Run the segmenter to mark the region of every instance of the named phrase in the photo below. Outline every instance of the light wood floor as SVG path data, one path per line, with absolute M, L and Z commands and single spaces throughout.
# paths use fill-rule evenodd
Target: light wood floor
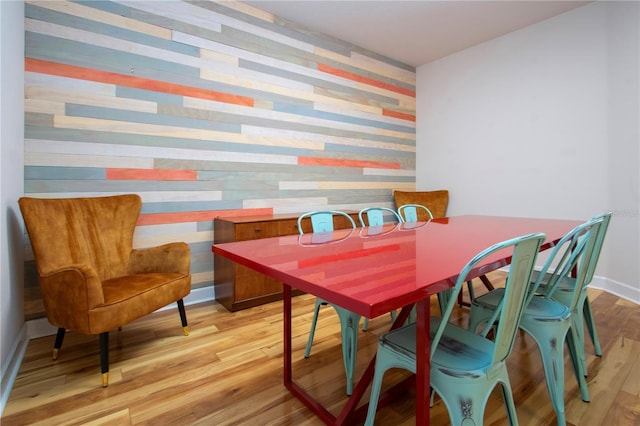
M 284 388 L 282 381 L 282 304 L 277 302 L 231 314 L 215 302 L 187 306 L 191 335 L 183 336 L 177 311 L 173 310 L 156 313 L 111 334 L 110 369 L 110 387 L 100 387 L 98 338 L 71 332 L 67 335 L 58 360 L 50 360 L 54 336 L 31 340 L 1 420 L 1 425 L 165 425 L 320 425 L 320 421 Z M 640 307 L 604 292 L 592 291 L 590 295 L 604 354 L 602 358 L 595 357 L 589 341 L 587 348 L 591 402 L 587 404 L 580 399 L 576 381 L 567 362 L 565 403 L 569 425 L 640 425 Z M 339 324 L 331 308 L 322 309 L 311 357 L 304 360 L 303 353 L 315 298 L 304 295 L 294 298 L 294 376 L 336 414 L 344 401 L 344 376 L 341 360 Z M 553 425 L 556 421 L 547 392 L 537 346 L 521 332 L 508 365 L 520 425 Z M 410 392 L 404 397 L 383 408 L 375 418 L 378 425 L 413 425 L 414 399 Z M 391 324 L 387 315 L 371 320 L 369 331 L 360 333 L 357 376 L 363 371 L 375 350 L 377 338 Z M 494 391 L 485 411 L 485 424 L 494 425 L 506 423 L 500 392 Z M 446 409 L 438 400 L 431 413 L 431 424 L 442 425 L 450 423 Z M 385 384 L 406 374 L 393 370 L 385 378 Z M 459 321 L 465 321 L 467 309 L 459 309 Z

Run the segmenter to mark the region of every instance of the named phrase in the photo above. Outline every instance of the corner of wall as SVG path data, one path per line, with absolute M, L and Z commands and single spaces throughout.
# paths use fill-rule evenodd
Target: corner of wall
M 2 364 L 2 375 L 0 381 L 0 415 L 2 415 L 10 394 L 12 388 L 16 378 L 29 342 L 29 339 L 27 331 L 27 324 L 25 323 L 22 328 L 7 357 L 7 362 Z

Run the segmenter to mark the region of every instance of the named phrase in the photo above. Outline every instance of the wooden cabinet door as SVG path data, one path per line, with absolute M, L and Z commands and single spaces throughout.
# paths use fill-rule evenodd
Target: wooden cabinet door
M 255 222 L 236 224 L 234 241 L 239 241 L 252 240 L 265 238 L 278 236 L 278 226 L 277 222 L 263 222 Z
M 282 293 L 282 284 L 275 280 L 241 265 L 236 265 L 235 274 L 235 293 L 234 302 L 241 302 L 265 296 Z M 235 235 L 235 241 L 253 240 L 278 236 L 278 221 L 262 221 L 260 222 L 253 222 L 236 224 Z
M 236 282 L 235 287 L 235 302 L 241 302 L 246 300 L 275 294 L 282 293 L 282 284 L 278 281 L 243 266 L 237 264 L 235 274 L 235 278 Z

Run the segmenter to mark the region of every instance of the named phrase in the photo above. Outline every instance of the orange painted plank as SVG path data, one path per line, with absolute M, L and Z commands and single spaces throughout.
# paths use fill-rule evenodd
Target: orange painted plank
M 273 208 L 269 207 L 263 208 L 253 208 L 230 210 L 221 210 L 217 211 L 216 217 L 224 218 L 227 217 L 246 217 L 268 215 L 273 215 Z
M 66 77 L 99 82 L 154 91 L 210 100 L 246 106 L 253 106 L 254 102 L 253 98 L 209 90 L 188 86 L 133 76 L 104 71 L 30 58 L 25 58 L 25 70 L 44 74 L 57 75 Z
M 178 223 L 211 221 L 217 217 L 235 217 L 244 216 L 269 215 L 273 215 L 273 208 L 257 208 L 253 209 L 221 210 L 186 212 L 141 214 L 138 219 L 137 224 L 139 226 Z
M 314 165 L 338 167 L 374 168 L 393 169 L 400 169 L 401 167 L 399 163 L 391 162 L 381 162 L 361 160 L 353 160 L 333 158 L 303 157 L 301 155 L 298 159 L 298 165 Z
M 410 90 L 405 88 L 396 86 L 363 76 L 336 68 L 330 66 L 325 64 L 318 63 L 317 68 L 320 71 L 362 83 L 381 88 L 415 98 L 416 95 L 414 90 Z
M 416 121 L 416 116 L 414 115 L 399 112 L 387 109 L 383 109 L 382 114 L 383 112 L 383 116 L 385 116 L 397 118 L 414 122 Z
M 193 181 L 197 180 L 197 172 L 194 170 L 183 170 L 161 169 L 133 169 L 129 168 L 125 169 L 111 168 L 106 169 L 106 180 L 148 180 L 171 181 Z

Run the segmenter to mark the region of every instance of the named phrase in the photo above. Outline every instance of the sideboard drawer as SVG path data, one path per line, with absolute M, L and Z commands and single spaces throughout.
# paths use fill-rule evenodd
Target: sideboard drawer
M 265 221 L 263 222 L 257 222 L 237 224 L 235 226 L 235 241 L 239 241 L 252 240 L 273 237 L 280 235 L 278 232 L 278 223 L 274 222 Z

